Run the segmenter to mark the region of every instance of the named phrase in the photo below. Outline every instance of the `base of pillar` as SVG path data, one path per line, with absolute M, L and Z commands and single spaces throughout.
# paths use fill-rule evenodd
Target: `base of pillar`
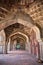
M 37 62 L 39 63 L 43 63 L 43 61 L 39 59 L 38 60 Z

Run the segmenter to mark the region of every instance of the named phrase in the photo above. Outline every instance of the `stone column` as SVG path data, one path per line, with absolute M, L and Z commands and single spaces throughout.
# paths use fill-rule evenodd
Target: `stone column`
M 7 51 L 8 39 L 5 41 L 5 49 L 4 53 L 7 54 Z
M 11 38 L 10 41 L 10 51 L 12 51 L 13 43 Z
M 10 37 L 9 40 L 7 48 L 8 53 L 10 50 Z
M 39 63 L 43 62 L 43 42 L 41 42 L 43 41 L 39 42 L 39 53 L 38 56 L 39 54 L 38 58 L 39 56 L 38 62 L 41 62 Z
M 30 45 L 29 38 L 27 38 L 26 43 L 26 50 L 30 53 L 31 53 L 30 49 Z
M 16 46 L 17 40 L 14 40 L 13 43 L 13 50 L 16 50 Z
M 38 61 L 39 63 L 43 62 L 43 42 L 41 41 L 42 42 L 36 41 L 37 43 L 37 52 L 38 50 L 37 55 Z

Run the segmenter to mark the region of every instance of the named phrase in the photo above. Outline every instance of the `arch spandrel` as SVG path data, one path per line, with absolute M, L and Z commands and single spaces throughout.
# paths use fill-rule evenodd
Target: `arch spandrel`
M 12 17 L 7 17 L 7 19 L 2 21 L 2 23 L 0 23 L 0 30 L 1 30 L 11 25 L 16 23 L 20 23 L 24 25 L 27 26 L 33 26 L 33 21 L 29 15 L 25 13 L 20 12 L 16 12 L 16 14 L 11 13 L 14 14 L 10 16 Z M 21 21 L 20 22 L 20 20 L 21 20 Z M 22 21 L 23 21 L 23 22 L 22 23 Z M 24 23 L 25 23 L 26 24 L 24 24 Z

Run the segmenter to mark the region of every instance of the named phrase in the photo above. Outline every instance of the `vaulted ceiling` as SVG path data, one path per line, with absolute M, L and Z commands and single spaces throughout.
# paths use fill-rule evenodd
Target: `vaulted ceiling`
M 4 22 L 6 22 L 11 19 L 12 17 L 14 15 L 15 18 L 15 14 L 17 11 L 21 11 L 28 15 L 32 18 L 33 21 L 33 24 L 37 25 L 40 29 L 43 34 L 43 0 L 0 0 L 0 28 L 1 28 L 1 26 L 3 26 L 4 25 L 5 26 Z M 3 23 L 3 24 L 2 23 Z M 2 24 L 2 25 L 1 24 Z M 7 24 L 6 25 L 7 25 Z

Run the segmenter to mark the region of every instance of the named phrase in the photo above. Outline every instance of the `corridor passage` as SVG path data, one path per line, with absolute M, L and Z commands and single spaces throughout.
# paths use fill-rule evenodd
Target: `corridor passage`
M 0 54 L 0 65 L 43 65 L 43 63 L 38 63 L 36 58 L 32 55 L 30 54 L 26 51 L 16 50 L 18 51 L 9 52 L 9 54 Z

